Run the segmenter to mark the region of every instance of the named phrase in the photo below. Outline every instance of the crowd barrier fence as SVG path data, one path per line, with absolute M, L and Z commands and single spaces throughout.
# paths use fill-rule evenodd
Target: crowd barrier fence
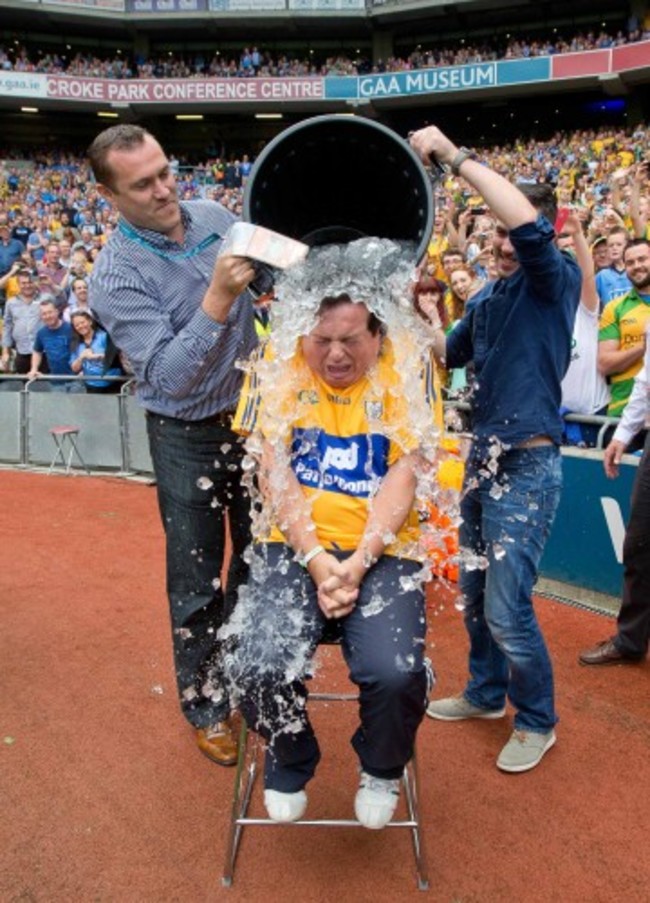
M 64 378 L 32 379 L 19 376 L 1 376 L 0 381 L 0 464 L 22 468 L 49 467 L 56 450 L 49 431 L 56 426 L 73 426 L 79 429 L 77 441 L 82 458 L 92 470 L 127 477 L 153 478 L 153 469 L 149 452 L 144 412 L 133 394 L 133 379 L 112 378 L 122 383 L 119 394 L 71 394 L 47 390 L 49 384 Z M 591 605 L 596 597 L 611 600 L 601 606 L 612 611 L 620 593 L 623 537 L 629 512 L 631 490 L 639 459 L 636 455 L 624 455 L 619 479 L 612 481 L 605 477 L 602 462 L 603 436 L 616 421 L 611 418 L 568 415 L 572 422 L 598 427 L 598 448 L 563 447 L 564 488 L 559 509 L 540 567 L 542 583 L 562 587 L 561 596 Z M 467 407 L 446 401 L 446 406 Z
M 35 467 L 49 465 L 55 451 L 49 430 L 58 425 L 76 426 L 79 430 L 77 441 L 82 458 L 91 469 L 108 471 L 123 475 L 152 475 L 153 469 L 149 453 L 144 412 L 132 394 L 133 380 L 106 376 L 107 381 L 122 383 L 118 394 L 69 393 L 49 390 L 52 384 L 66 382 L 65 378 L 54 377 L 30 379 L 22 376 L 3 376 L 0 380 L 0 462 L 21 467 Z M 80 376 L 74 379 L 85 383 L 86 377 Z

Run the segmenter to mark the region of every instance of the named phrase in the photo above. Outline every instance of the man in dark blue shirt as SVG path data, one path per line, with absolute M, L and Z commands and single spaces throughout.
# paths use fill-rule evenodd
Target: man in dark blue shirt
M 40 317 L 43 325 L 36 333 L 31 360 L 31 366 L 28 374 L 32 379 L 42 376 L 46 373 L 52 376 L 68 376 L 70 380 L 49 380 L 49 386 L 52 391 L 72 393 L 83 392 L 85 388 L 83 382 L 76 379 L 70 365 L 71 346 L 73 335 L 73 329 L 70 323 L 62 321 L 59 310 L 51 298 L 40 303 Z M 43 356 L 45 356 L 47 366 L 43 367 Z
M 497 766 L 508 773 L 533 769 L 556 741 L 553 677 L 550 658 L 533 608 L 532 593 L 543 549 L 559 502 L 561 486 L 561 381 L 569 364 L 572 333 L 582 280 L 577 264 L 556 248 L 554 227 L 557 206 L 549 185 L 525 184 L 519 188 L 474 159 L 470 151 L 458 147 L 434 126 L 413 134 L 411 143 L 426 161 L 432 156 L 467 181 L 483 198 L 498 220 L 493 245 L 498 277 L 474 297 L 467 313 L 446 339 L 441 326 L 435 326 L 435 356 L 450 369 L 474 363 L 476 382 L 472 397 L 474 441 L 467 464 L 462 504 L 460 587 L 463 595 L 464 617 L 470 641 L 469 665 L 470 679 L 462 695 L 429 703 L 428 715 L 446 721 L 504 717 L 506 696 L 515 708 L 514 732 L 497 759 Z
M 9 225 L 5 217 L 0 220 L 0 276 L 2 276 L 10 270 L 14 262 L 18 260 L 25 249 L 21 241 L 16 238 L 11 237 Z

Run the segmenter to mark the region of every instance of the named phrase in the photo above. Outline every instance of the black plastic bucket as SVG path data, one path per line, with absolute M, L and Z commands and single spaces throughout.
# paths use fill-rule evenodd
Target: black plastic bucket
M 306 120 L 285 130 L 269 143 L 256 161 L 247 184 L 244 198 L 243 219 L 312 245 L 347 242 L 366 235 L 413 243 L 417 262 L 424 256 L 433 226 L 433 197 L 429 175 L 407 142 L 389 128 L 364 118 L 333 115 L 323 115 Z

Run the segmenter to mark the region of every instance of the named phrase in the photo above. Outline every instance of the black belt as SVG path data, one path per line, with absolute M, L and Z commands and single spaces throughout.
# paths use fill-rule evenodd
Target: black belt
M 171 420 L 188 425 L 205 426 L 213 425 L 225 427 L 231 429 L 233 420 L 235 416 L 235 410 L 225 410 L 216 413 L 205 418 L 193 420 L 189 420 L 171 417 L 167 415 L 156 414 L 155 412 L 147 411 L 147 417 L 155 417 L 168 420 Z

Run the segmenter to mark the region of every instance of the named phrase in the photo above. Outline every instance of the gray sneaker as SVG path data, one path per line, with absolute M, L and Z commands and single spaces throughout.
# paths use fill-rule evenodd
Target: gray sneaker
M 478 707 L 469 702 L 464 695 L 460 694 L 459 696 L 440 699 L 431 701 L 426 710 L 426 714 L 430 717 L 438 720 L 449 721 L 472 719 L 497 719 L 503 717 L 506 711 L 505 706 L 494 710 Z
M 508 742 L 502 750 L 497 760 L 497 767 L 503 771 L 513 773 L 528 771 L 538 765 L 544 755 L 556 743 L 556 735 L 554 730 L 544 733 L 537 733 L 518 730 L 514 730 Z

